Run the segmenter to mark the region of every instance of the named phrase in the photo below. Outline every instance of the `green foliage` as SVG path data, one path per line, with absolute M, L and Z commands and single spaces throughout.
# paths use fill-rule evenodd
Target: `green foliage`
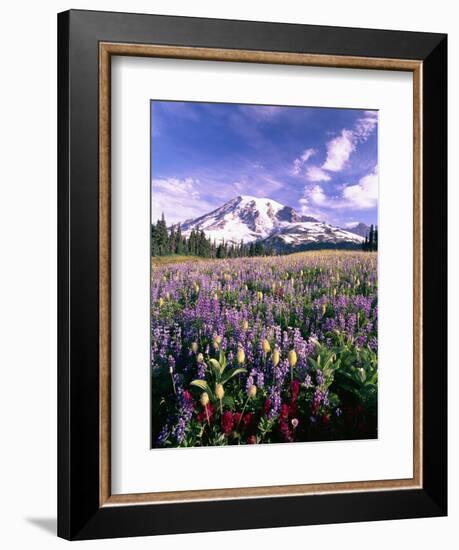
M 221 259 L 257 256 L 266 256 L 274 254 L 274 250 L 260 242 L 246 244 L 242 241 L 238 244 L 230 244 L 222 242 L 218 245 L 205 235 L 204 231 L 198 231 L 193 229 L 188 237 L 182 236 L 181 225 L 179 224 L 168 229 L 164 214 L 161 219 L 151 225 L 151 256 L 158 257 L 172 255 L 189 255 L 206 258 L 217 258 Z
M 197 379 L 192 381 L 190 385 L 199 389 L 208 394 L 211 401 L 216 403 L 217 399 L 215 393 L 212 389 L 218 384 L 224 385 L 238 374 L 242 374 L 247 372 L 246 368 L 238 367 L 226 371 L 227 361 L 224 353 L 220 349 L 219 360 L 210 357 L 206 363 L 208 368 L 206 370 L 207 379 L 203 380 Z M 226 399 L 223 402 L 228 405 L 232 402 L 230 397 L 225 395 Z
M 377 251 L 378 249 L 378 228 L 372 224 L 370 227 L 369 234 L 365 236 L 365 240 L 362 244 L 362 250 L 367 251 Z

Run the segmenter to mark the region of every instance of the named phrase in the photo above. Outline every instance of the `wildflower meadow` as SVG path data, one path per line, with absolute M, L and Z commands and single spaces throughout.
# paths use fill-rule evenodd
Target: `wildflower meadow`
M 377 254 L 373 252 L 328 250 L 262 257 L 163 262 L 152 259 L 151 297 L 151 419 L 153 448 L 282 443 L 377 438 L 378 360 Z

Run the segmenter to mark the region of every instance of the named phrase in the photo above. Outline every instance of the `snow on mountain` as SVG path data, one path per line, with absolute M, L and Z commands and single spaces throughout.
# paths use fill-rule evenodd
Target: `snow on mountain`
M 359 235 L 363 237 L 368 236 L 370 229 L 370 227 L 364 223 L 360 222 L 356 222 L 346 226 L 346 230 L 352 233 Z
M 266 245 L 270 245 L 277 250 L 295 250 L 299 251 L 308 249 L 333 248 L 337 247 L 342 248 L 354 248 L 362 243 L 364 239 L 357 235 L 340 228 L 321 222 L 315 221 L 295 224 L 290 224 L 272 235 L 264 241 Z
M 187 235 L 192 229 L 202 230 L 209 236 L 219 242 L 223 240 L 227 242 L 249 242 L 266 238 L 281 224 L 291 220 L 294 216 L 294 211 L 273 200 L 266 198 L 259 198 L 248 196 L 239 196 L 209 213 L 196 219 L 187 221 L 182 224 L 182 232 Z
M 218 243 L 222 242 L 238 244 L 242 240 L 246 243 L 261 240 L 278 249 L 300 249 L 311 245 L 318 248 L 322 245 L 344 244 L 357 245 L 363 241 L 363 237 L 340 228 L 319 221 L 312 217 L 300 215 L 292 208 L 271 199 L 243 195 L 231 200 L 215 210 L 209 213 L 192 220 L 187 220 L 181 225 L 182 233 L 188 236 L 192 230 L 204 231 L 207 236 Z

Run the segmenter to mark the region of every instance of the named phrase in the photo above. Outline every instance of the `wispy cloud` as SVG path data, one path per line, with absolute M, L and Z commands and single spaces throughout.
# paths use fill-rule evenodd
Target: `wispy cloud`
M 236 179 L 235 174 L 221 174 L 217 176 L 203 172 L 198 177 L 178 178 L 172 177 L 152 178 L 152 220 L 156 221 L 164 213 L 167 224 L 182 222 L 187 219 L 198 217 L 221 206 L 225 202 L 239 195 L 252 194 L 256 196 L 272 198 L 278 192 L 285 188 L 285 183 L 268 173 L 259 170 L 255 173 L 246 172 Z
M 365 142 L 371 135 L 375 129 L 378 123 L 378 115 L 377 111 L 365 111 L 363 117 L 359 118 L 356 122 L 353 132 L 354 137 L 355 141 L 361 142 Z
M 373 167 L 377 164 L 377 144 L 375 138 L 378 121 L 377 112 L 357 110 L 176 102 L 152 102 L 152 215 L 155 220 L 163 210 L 170 224 L 207 213 L 240 194 L 267 197 L 302 211 L 319 219 L 341 224 L 353 220 L 374 223 L 377 205 L 371 176 Z
M 307 166 L 305 175 L 307 180 L 313 182 L 328 181 L 332 178 L 326 172 L 319 167 L 314 165 L 309 167 L 308 168 Z
M 348 203 L 350 207 L 357 209 L 368 209 L 376 207 L 378 198 L 378 179 L 377 166 L 373 172 L 363 177 L 359 180 L 358 184 L 347 186 L 343 189 L 343 197 Z
M 310 192 L 310 196 L 315 204 L 320 205 L 318 206 L 326 204 L 327 198 L 321 186 L 317 185 L 312 188 Z
M 374 111 L 365 111 L 364 116 L 357 119 L 352 129 L 342 129 L 340 135 L 331 140 L 327 144 L 327 156 L 322 168 L 329 171 L 338 172 L 342 170 L 346 165 L 351 155 L 356 149 L 357 144 L 367 141 L 377 127 L 378 119 L 378 114 Z
M 312 186 L 306 186 L 304 190 L 304 194 L 300 202 L 303 213 L 312 215 L 314 207 L 319 207 L 322 211 L 325 210 L 347 209 L 352 210 L 368 210 L 376 207 L 378 199 L 378 173 L 377 166 L 371 173 L 367 174 L 359 179 L 358 183 L 351 185 L 342 185 L 341 192 L 338 196 L 327 196 L 322 187 L 318 184 Z
M 295 159 L 293 163 L 292 174 L 293 175 L 299 175 L 304 167 L 305 163 L 307 163 L 310 158 L 317 153 L 317 150 L 313 148 L 309 148 L 304 151 L 301 156 Z
M 344 129 L 339 136 L 333 139 L 327 143 L 327 156 L 322 168 L 333 172 L 341 171 L 348 160 L 351 154 L 355 149 L 353 132 L 349 130 Z
M 195 187 L 198 182 L 199 181 L 192 178 L 181 179 L 175 178 L 161 178 L 153 180 L 152 184 L 155 191 L 171 194 L 184 197 L 185 196 L 194 199 L 199 199 L 200 195 Z
M 164 213 L 167 223 L 171 224 L 198 216 L 202 213 L 203 208 L 211 209 L 212 205 L 202 198 L 201 194 L 198 189 L 200 181 L 190 178 L 183 179 L 173 178 L 161 178 L 152 180 L 152 198 L 151 209 L 152 221 L 156 221 Z

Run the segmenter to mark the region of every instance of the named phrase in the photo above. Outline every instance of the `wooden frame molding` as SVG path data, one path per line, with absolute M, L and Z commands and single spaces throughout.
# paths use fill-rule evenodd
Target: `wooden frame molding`
M 261 51 L 104 42 L 100 42 L 99 47 L 99 252 L 99 304 L 100 418 L 100 478 L 99 507 L 139 504 L 149 504 L 279 496 L 292 496 L 330 493 L 409 489 L 422 488 L 423 470 L 422 456 L 423 396 L 422 325 L 422 268 L 423 264 L 422 237 L 422 180 L 423 92 L 422 85 L 423 61 L 412 60 L 291 53 Z M 414 250 L 413 264 L 414 294 L 413 321 L 414 325 L 413 356 L 414 425 L 413 430 L 413 477 L 408 479 L 277 486 L 131 494 L 111 494 L 110 437 L 110 266 L 110 103 L 111 58 L 115 56 L 135 56 L 254 63 L 406 71 L 413 73 L 413 120 L 414 185 L 413 208 L 414 224 L 413 228 Z

